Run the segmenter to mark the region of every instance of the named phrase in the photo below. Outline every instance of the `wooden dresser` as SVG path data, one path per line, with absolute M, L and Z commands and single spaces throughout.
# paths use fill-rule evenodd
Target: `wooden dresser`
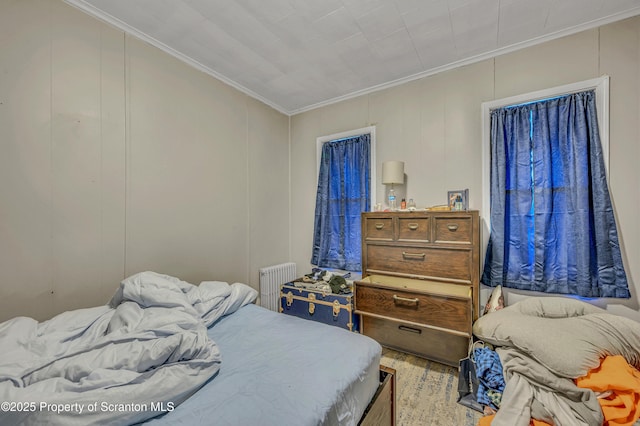
M 362 258 L 363 278 L 355 283 L 355 313 L 361 315 L 361 332 L 375 339 L 386 346 L 455 366 L 467 355 L 472 323 L 478 317 L 479 255 L 479 216 L 477 211 L 450 212 L 446 211 L 420 212 L 375 212 L 362 214 Z

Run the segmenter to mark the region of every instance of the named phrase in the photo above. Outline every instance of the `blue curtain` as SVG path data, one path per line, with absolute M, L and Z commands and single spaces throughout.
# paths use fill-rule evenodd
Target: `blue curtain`
M 370 209 L 370 134 L 323 143 L 317 192 L 315 216 L 313 249 L 311 263 L 320 267 L 335 268 L 351 271 L 361 271 L 361 213 Z
M 502 285 L 506 287 L 550 293 L 570 294 L 586 297 L 630 298 L 630 294 L 621 256 L 614 214 L 608 189 L 598 129 L 594 91 L 587 91 L 548 100 L 494 110 L 491 115 L 491 233 L 485 261 L 482 282 L 490 286 Z

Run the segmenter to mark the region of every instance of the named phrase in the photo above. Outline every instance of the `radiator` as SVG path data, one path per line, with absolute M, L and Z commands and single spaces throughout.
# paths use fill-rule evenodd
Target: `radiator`
M 280 285 L 293 281 L 296 277 L 296 264 L 291 262 L 265 267 L 260 269 L 260 278 L 259 282 L 260 286 L 260 294 L 261 306 L 273 311 L 279 311 L 279 301 Z

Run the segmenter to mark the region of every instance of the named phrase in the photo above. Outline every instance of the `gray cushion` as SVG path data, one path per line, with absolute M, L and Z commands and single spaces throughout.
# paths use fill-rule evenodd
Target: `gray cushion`
M 601 358 L 608 355 L 622 355 L 633 366 L 640 369 L 640 323 L 627 318 L 611 314 L 604 310 L 576 299 L 557 297 L 531 297 L 503 309 L 481 317 L 474 323 L 473 332 L 479 339 L 497 346 L 515 347 L 525 352 L 556 374 L 563 377 L 574 378 L 586 375 L 589 370 L 599 366 Z

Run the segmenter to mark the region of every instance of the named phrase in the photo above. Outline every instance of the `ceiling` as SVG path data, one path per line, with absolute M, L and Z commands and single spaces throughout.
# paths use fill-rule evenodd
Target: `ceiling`
M 290 115 L 535 44 L 640 14 L 640 0 L 235 0 L 64 0 L 70 4 L 158 47 L 286 114 Z

